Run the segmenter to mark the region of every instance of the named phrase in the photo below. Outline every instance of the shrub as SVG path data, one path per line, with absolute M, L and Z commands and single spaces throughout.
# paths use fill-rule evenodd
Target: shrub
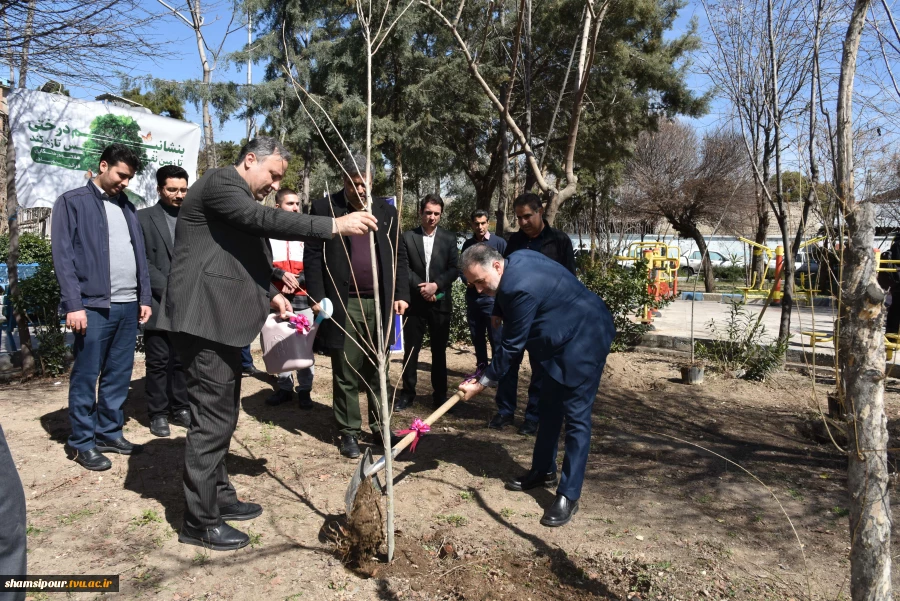
M 451 344 L 471 344 L 471 338 L 468 326 L 466 312 L 466 303 L 465 296 L 466 286 L 460 279 L 454 281 L 451 292 L 452 296 L 452 307 L 449 342 Z M 430 347 L 430 336 L 428 331 L 426 330 L 422 345 L 424 349 Z
M 729 315 L 725 324 L 720 326 L 715 320 L 710 320 L 709 325 L 714 340 L 708 343 L 696 342 L 696 353 L 699 358 L 708 362 L 721 371 L 735 374 L 747 380 L 762 381 L 782 365 L 787 348 L 785 341 L 768 343 L 763 341 L 765 326 L 757 323 L 756 315 L 746 310 L 740 303 L 730 304 Z
M 603 260 L 591 261 L 589 257 L 584 257 L 580 263 L 578 274 L 579 278 L 586 287 L 604 300 L 612 315 L 617 332 L 612 349 L 615 352 L 624 350 L 638 338 L 649 330 L 650 326 L 634 319 L 642 317 L 643 307 L 648 306 L 652 309 L 658 309 L 668 304 L 669 300 L 657 300 L 648 293 L 648 266 L 646 261 L 638 261 L 631 267 L 624 267 L 611 260 Z
M 42 373 L 49 376 L 55 376 L 65 372 L 65 359 L 67 352 L 64 333 L 60 325 L 58 310 L 60 299 L 60 291 L 52 264 L 42 263 L 32 277 L 19 281 L 18 295 L 12 300 L 18 310 L 26 315 L 30 323 L 34 325 L 39 348 L 38 352 Z
M 19 238 L 19 252 L 18 263 L 23 264 L 34 263 L 38 263 L 42 265 L 52 265 L 52 257 L 50 241 L 36 234 L 30 233 L 22 233 Z M 9 238 L 8 234 L 3 234 L 0 238 L 0 262 L 6 263 L 9 253 Z
M 730 266 L 728 267 L 714 267 L 713 272 L 715 278 L 721 281 L 732 282 L 744 282 L 746 278 L 746 273 L 744 267 L 740 266 Z

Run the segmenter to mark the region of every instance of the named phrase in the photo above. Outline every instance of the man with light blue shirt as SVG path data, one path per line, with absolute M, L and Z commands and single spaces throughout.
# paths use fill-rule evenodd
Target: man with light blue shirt
M 140 451 L 141 446 L 132 444 L 123 437 L 124 413 L 122 409 L 130 386 L 138 322 L 144 323 L 151 317 L 151 288 L 142 231 L 133 205 L 123 191 L 140 166 L 140 159 L 126 145 L 114 144 L 104 150 L 99 159 L 99 174 L 82 187 L 65 193 L 57 199 L 52 212 L 52 255 L 61 294 L 60 309 L 75 334 L 74 357 L 69 389 L 69 414 L 72 432 L 65 447 L 68 457 L 89 470 L 98 471 L 110 469 L 111 463 L 103 451 L 129 455 Z

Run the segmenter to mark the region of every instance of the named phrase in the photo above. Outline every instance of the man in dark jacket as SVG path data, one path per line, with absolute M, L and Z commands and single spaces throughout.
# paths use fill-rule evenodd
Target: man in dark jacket
M 511 479 L 506 486 L 511 490 L 520 491 L 556 484 L 558 443 L 561 428 L 565 422 L 565 455 L 555 501 L 545 512 L 540 521 L 545 526 L 563 526 L 577 512 L 590 445 L 591 414 L 602 374 L 615 332 L 612 317 L 604 302 L 556 262 L 530 250 L 519 251 L 504 260 L 497 251 L 485 245 L 475 245 L 462 254 L 460 265 L 466 277 L 479 291 L 495 296 L 497 305 L 502 309 L 505 321 L 501 341 L 490 365 L 479 381 L 469 381 L 459 386 L 467 400 L 487 387 L 496 385 L 526 349 L 534 365 L 541 365 L 544 376 L 540 391 L 540 424 L 534 448 L 531 469 L 527 474 Z
M 407 259 L 398 235 L 398 219 L 396 210 L 382 199 L 372 196 L 372 212 L 377 221 L 378 229 L 375 234 L 375 249 L 378 274 L 373 273 L 369 237 L 347 238 L 307 242 L 304 251 L 307 291 L 315 312 L 323 297 L 332 300 L 334 310 L 332 318 L 323 322 L 316 343 L 331 354 L 333 375 L 333 411 L 340 438 L 340 452 L 344 457 L 355 458 L 360 454 L 358 443 L 362 425 L 359 397 L 361 375 L 368 399 L 370 428 L 377 445 L 382 438 L 378 413 L 380 402 L 375 392 L 380 388 L 374 351 L 378 348 L 376 333 L 374 282 L 378 282 L 383 331 L 390 332 L 390 340 L 394 341 L 393 314 L 404 314 L 409 302 Z M 364 213 L 367 186 L 371 186 L 371 177 L 365 171 L 365 157 L 347 157 L 342 166 L 344 173 L 344 189 L 312 203 L 311 215 L 343 216 Z M 395 280 L 393 249 L 397 250 Z
M 406 313 L 407 318 L 404 328 L 403 388 L 394 408 L 399 411 L 411 405 L 416 398 L 417 369 L 419 352 L 427 329 L 430 336 L 432 359 L 431 365 L 432 407 L 440 406 L 447 399 L 447 381 L 446 350 L 449 340 L 452 305 L 452 285 L 458 274 L 457 263 L 458 254 L 455 235 L 438 226 L 445 204 L 437 194 L 429 194 L 422 199 L 419 209 L 420 227 L 402 233 L 401 241 L 409 266 L 409 285 L 410 305 Z
M 89 470 L 99 471 L 111 468 L 111 462 L 102 453 L 133 454 L 141 449 L 123 437 L 124 413 L 122 409 L 130 386 L 138 324 L 147 322 L 151 315 L 151 290 L 143 237 L 133 204 L 127 200 L 124 190 L 140 165 L 138 157 L 127 146 L 115 144 L 106 148 L 100 156 L 98 174 L 83 187 L 65 193 L 57 199 L 52 212 L 52 254 L 61 296 L 60 309 L 75 334 L 73 366 L 69 386 L 69 414 L 72 432 L 65 447 L 68 457 Z
M 519 231 L 511 235 L 503 256 L 508 257 L 514 252 L 525 249 L 538 252 L 562 265 L 571 273 L 575 275 L 575 265 L 573 245 L 568 235 L 561 231 L 551 227 L 545 219 L 540 197 L 532 193 L 525 193 L 515 199 L 513 205 L 519 227 Z M 513 422 L 513 417 L 517 403 L 518 373 L 522 358 L 514 359 L 504 378 L 498 385 L 496 400 L 498 412 L 489 424 L 490 428 L 499 429 Z M 533 435 L 537 432 L 538 418 L 538 404 L 542 375 L 541 365 L 532 361 L 529 352 L 529 359 L 532 370 L 532 377 L 528 390 L 528 401 L 525 412 L 525 418 L 518 432 L 524 435 Z M 493 322 L 495 328 L 499 327 L 503 317 L 499 308 L 495 304 Z
M 272 285 L 272 256 L 267 237 L 289 240 L 329 239 L 332 235 L 358 236 L 377 226 L 369 215 L 355 215 L 336 219 L 295 214 L 266 207 L 257 202 L 279 187 L 291 155 L 274 138 L 257 138 L 244 145 L 234 166 L 208 170 L 190 189 L 182 205 L 176 227 L 176 247 L 157 326 L 168 331 L 187 373 L 188 396 L 191 406 L 191 426 L 186 436 L 184 473 L 185 515 L 178 541 L 217 550 L 231 550 L 247 546 L 250 538 L 225 521 L 253 519 L 263 513 L 260 504 L 240 502 L 229 480 L 225 460 L 239 416 L 241 369 L 241 348 L 257 337 L 272 307 L 284 318 L 290 311 L 290 304 Z
M 180 207 L 188 190 L 189 175 L 183 168 L 173 165 L 165 165 L 156 172 L 159 200 L 155 206 L 139 210 L 137 214 L 144 235 L 152 297 L 153 314 L 144 329 L 145 362 L 146 366 L 145 388 L 150 422 L 150 432 L 155 436 L 166 437 L 170 435 L 169 422 L 185 428 L 190 428 L 190 411 L 183 368 L 167 332 L 157 329 L 156 323 L 159 315 L 159 303 L 165 290 L 173 253 L 175 228 Z

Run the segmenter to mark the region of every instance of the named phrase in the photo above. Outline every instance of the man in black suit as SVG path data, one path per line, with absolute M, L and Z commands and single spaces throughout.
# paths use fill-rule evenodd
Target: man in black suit
M 318 303 L 325 297 L 333 302 L 333 317 L 323 322 L 317 335 L 316 343 L 331 355 L 333 379 L 333 413 L 340 436 L 340 453 L 349 459 L 360 455 L 358 440 L 363 426 L 359 402 L 360 378 L 365 386 L 369 409 L 369 427 L 378 446 L 382 440 L 379 416 L 380 401 L 376 392 L 380 387 L 375 353 L 377 349 L 374 284 L 377 280 L 384 332 L 390 332 L 390 341 L 394 339 L 393 314 L 404 314 L 409 302 L 407 261 L 403 245 L 399 244 L 397 211 L 381 198 L 372 197 L 372 212 L 377 221 L 378 228 L 375 234 L 375 248 L 378 274 L 373 274 L 370 241 L 368 237 L 319 240 L 306 243 L 304 250 L 304 266 L 307 292 L 315 312 L 319 310 Z M 350 156 L 343 163 L 344 189 L 312 203 L 311 215 L 350 216 L 365 212 L 366 187 L 372 184 L 371 175 L 365 173 L 366 158 Z M 395 279 L 394 251 L 396 247 L 397 251 Z
M 186 437 L 184 480 L 186 507 L 179 541 L 218 550 L 233 550 L 247 545 L 250 537 L 226 524 L 226 520 L 249 520 L 263 512 L 259 504 L 240 502 L 227 474 L 225 459 L 239 415 L 241 371 L 241 348 L 257 337 L 271 306 L 285 318 L 291 305 L 271 284 L 273 272 L 269 236 L 285 240 L 325 240 L 335 236 L 358 236 L 378 227 L 368 213 L 356 213 L 336 219 L 290 213 L 263 206 L 258 202 L 280 186 L 290 155 L 274 138 L 257 138 L 244 145 L 234 166 L 208 170 L 190 189 L 181 208 L 176 227 L 176 247 L 157 326 L 169 332 L 186 371 L 188 395 L 191 406 L 191 426 Z
M 146 364 L 145 393 L 147 400 L 151 434 L 160 437 L 170 437 L 169 414 L 174 425 L 190 428 L 190 411 L 183 368 L 167 332 L 158 330 L 156 324 L 159 313 L 159 304 L 166 286 L 173 252 L 175 228 L 180 207 L 187 193 L 189 176 L 184 168 L 173 165 L 165 165 L 156 172 L 159 200 L 156 205 L 137 211 L 145 242 L 152 297 L 152 315 L 144 329 L 144 341 Z
M 404 329 L 403 390 L 395 405 L 395 410 L 403 410 L 415 401 L 418 358 L 426 330 L 429 332 L 432 354 L 431 381 L 433 390 L 432 405 L 438 407 L 446 400 L 447 384 L 446 350 L 449 340 L 452 305 L 452 285 L 458 274 L 457 264 L 458 252 L 455 235 L 438 226 L 445 202 L 436 194 L 429 194 L 422 199 L 419 207 L 420 227 L 404 232 L 401 239 L 409 265 L 409 281 L 411 301 Z

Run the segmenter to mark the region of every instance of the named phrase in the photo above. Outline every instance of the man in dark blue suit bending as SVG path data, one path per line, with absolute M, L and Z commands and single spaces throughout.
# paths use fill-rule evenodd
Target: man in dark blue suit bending
M 577 510 L 590 446 L 591 414 L 601 377 L 615 333 L 613 320 L 603 300 L 583 286 L 565 267 L 537 252 L 522 249 L 505 259 L 495 250 L 482 243 L 465 250 L 460 259 L 460 266 L 466 278 L 479 292 L 494 296 L 504 315 L 504 326 L 501 341 L 491 363 L 480 380 L 460 384 L 467 400 L 498 382 L 524 350 L 544 369 L 544 377 L 539 398 L 539 425 L 530 472 L 508 482 L 507 488 L 518 491 L 557 484 L 556 461 L 559 433 L 565 418 L 565 458 L 554 504 L 545 511 L 540 523 L 547 526 L 560 526 L 568 523 Z

